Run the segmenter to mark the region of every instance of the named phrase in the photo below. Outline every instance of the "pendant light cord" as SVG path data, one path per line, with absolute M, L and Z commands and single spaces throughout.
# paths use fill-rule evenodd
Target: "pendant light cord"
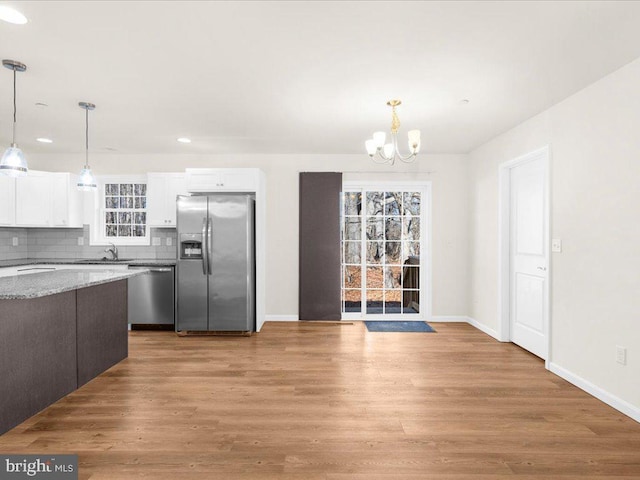
M 16 102 L 16 70 L 14 66 L 13 71 L 13 109 L 14 107 L 13 116 L 13 129 L 12 144 L 15 144 L 16 118 L 16 113 L 17 109 Z
M 89 108 L 85 109 L 86 117 L 86 123 L 85 140 L 85 144 L 86 148 L 85 153 L 85 168 L 89 169 L 88 161 L 88 157 L 89 137 L 89 130 L 88 109 Z

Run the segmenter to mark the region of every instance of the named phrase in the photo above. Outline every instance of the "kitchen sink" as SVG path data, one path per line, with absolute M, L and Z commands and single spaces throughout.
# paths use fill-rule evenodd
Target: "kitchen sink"
M 91 264 L 108 263 L 125 263 L 133 261 L 133 259 L 120 259 L 120 258 L 116 260 L 105 258 L 101 258 L 103 259 L 87 259 L 79 260 L 73 263 L 87 263 Z

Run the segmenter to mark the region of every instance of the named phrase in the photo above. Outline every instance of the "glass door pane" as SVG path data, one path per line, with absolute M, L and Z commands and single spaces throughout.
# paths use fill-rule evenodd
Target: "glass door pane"
M 361 313 L 367 316 L 389 316 L 390 319 L 419 314 L 420 306 L 421 228 L 422 224 L 421 211 L 421 191 L 395 189 L 391 191 L 378 190 L 343 192 L 342 238 L 343 266 L 343 313 Z

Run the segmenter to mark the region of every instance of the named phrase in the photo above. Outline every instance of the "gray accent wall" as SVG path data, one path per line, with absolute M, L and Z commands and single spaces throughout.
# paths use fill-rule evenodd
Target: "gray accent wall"
M 342 187 L 342 174 L 331 172 L 301 172 L 299 178 L 300 197 L 299 208 L 299 320 L 341 320 L 341 315 L 340 198 Z

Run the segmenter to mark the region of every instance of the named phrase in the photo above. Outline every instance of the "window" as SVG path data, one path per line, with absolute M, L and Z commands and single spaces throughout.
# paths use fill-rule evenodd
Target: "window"
M 91 228 L 91 245 L 104 245 L 111 243 L 118 245 L 150 245 L 149 228 L 147 224 L 147 185 L 146 176 L 106 176 L 99 179 L 101 183 L 99 189 L 94 195 L 94 213 Z
M 104 230 L 103 235 L 108 238 L 121 237 L 146 237 L 146 189 L 147 185 L 144 183 L 108 183 L 104 185 L 104 217 L 102 222 Z

